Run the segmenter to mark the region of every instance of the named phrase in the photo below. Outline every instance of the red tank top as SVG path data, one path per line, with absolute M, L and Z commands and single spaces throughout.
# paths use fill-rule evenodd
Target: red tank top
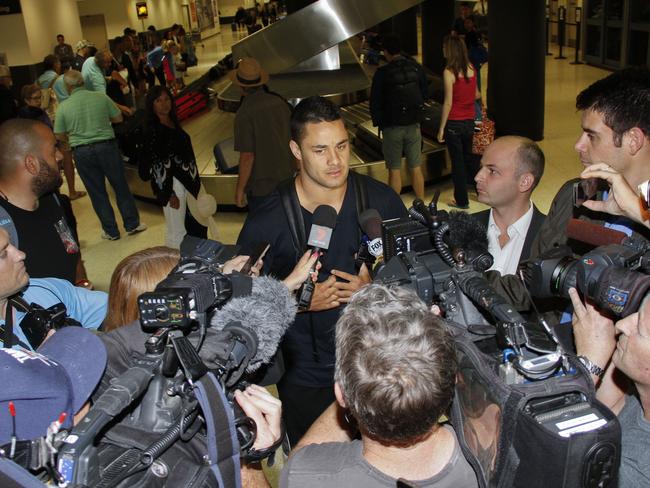
M 473 76 L 467 80 L 461 74 L 456 80 L 453 85 L 452 105 L 448 120 L 473 120 L 475 117 L 475 108 L 474 104 L 475 100 L 476 84 L 476 76 Z

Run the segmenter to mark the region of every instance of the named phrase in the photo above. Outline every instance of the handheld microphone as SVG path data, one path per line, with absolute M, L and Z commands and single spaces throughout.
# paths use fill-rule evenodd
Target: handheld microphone
M 314 210 L 312 224 L 307 244 L 311 248 L 312 252 L 318 252 L 328 249 L 332 233 L 336 223 L 337 214 L 335 209 L 328 205 L 320 205 Z M 297 294 L 298 308 L 301 310 L 307 310 L 310 306 L 315 285 L 310 276 L 302 285 Z M 312 272 L 316 271 L 316 262 L 312 268 Z
M 359 217 L 359 223 L 365 235 L 363 240 L 360 245 L 355 262 L 356 271 L 359 272 L 361 265 L 365 263 L 369 270 L 371 269 L 377 259 L 383 259 L 383 246 L 381 232 L 382 217 L 376 209 L 366 209 Z

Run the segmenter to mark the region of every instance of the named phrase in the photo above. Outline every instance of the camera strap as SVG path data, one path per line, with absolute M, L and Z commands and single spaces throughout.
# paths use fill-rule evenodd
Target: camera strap
M 210 467 L 220 486 L 237 488 L 241 488 L 240 459 L 240 452 L 235 423 L 234 415 L 221 386 L 212 373 L 207 373 L 200 380 L 195 382 L 195 395 L 202 409 L 207 431 L 207 444 Z
M 31 348 L 17 337 L 14 333 L 14 318 L 13 313 L 14 309 L 23 312 L 27 312 L 31 310 L 31 308 L 23 298 L 17 295 L 7 299 L 5 314 L 5 322 L 4 326 L 0 326 L 0 336 L 2 339 L 4 348 L 10 348 L 15 345 L 19 345 L 29 351 Z

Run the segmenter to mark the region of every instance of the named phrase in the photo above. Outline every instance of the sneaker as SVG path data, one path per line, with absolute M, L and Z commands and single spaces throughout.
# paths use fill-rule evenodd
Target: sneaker
M 101 236 L 103 240 L 104 239 L 111 241 L 119 240 L 120 238 L 120 236 L 119 235 L 115 236 L 113 236 L 103 231 Z
M 147 225 L 144 223 L 140 223 L 137 227 L 131 230 L 127 230 L 127 234 L 129 235 L 133 235 L 141 232 L 146 230 L 147 229 Z

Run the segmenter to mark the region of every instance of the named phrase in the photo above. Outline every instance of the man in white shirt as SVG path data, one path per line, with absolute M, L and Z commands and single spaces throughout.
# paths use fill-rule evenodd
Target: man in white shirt
M 544 154 L 535 142 L 527 138 L 515 136 L 505 136 L 495 140 L 486 150 L 481 160 L 481 167 L 475 178 L 479 202 L 490 205 L 491 209 L 475 214 L 476 218 L 487 227 L 489 251 L 494 256 L 494 263 L 491 269 L 499 271 L 502 275 L 515 273 L 520 262 L 528 257 L 531 244 L 545 217 L 531 201 L 531 194 L 541 179 L 544 168 Z

